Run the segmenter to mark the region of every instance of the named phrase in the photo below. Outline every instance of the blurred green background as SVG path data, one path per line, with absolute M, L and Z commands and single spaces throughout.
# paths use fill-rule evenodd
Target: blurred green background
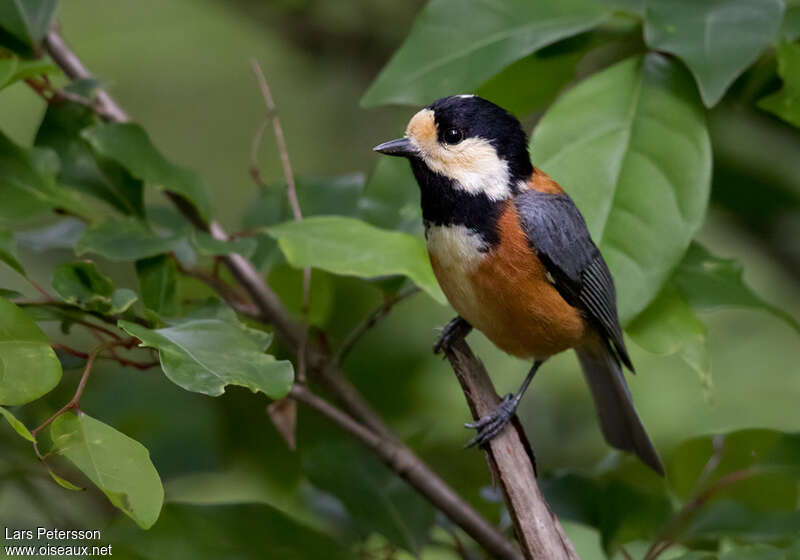
M 378 160 L 370 147 L 400 134 L 414 107 L 362 109 L 358 100 L 408 31 L 422 0 L 289 0 L 277 1 L 235 0 L 108 1 L 71 0 L 60 5 L 61 28 L 70 45 L 170 159 L 198 171 L 209 186 L 216 215 L 230 231 L 238 230 L 258 191 L 249 176 L 251 142 L 265 109 L 248 59 L 260 61 L 279 109 L 294 170 L 298 177 L 330 177 L 353 173 L 371 174 Z M 304 451 L 322 442 L 342 439 L 306 410 L 300 409 L 299 452 L 290 452 L 265 417 L 263 401 L 240 389 L 215 400 L 182 391 L 152 371 L 124 370 L 104 362 L 94 376 L 84 401 L 93 414 L 147 445 L 164 480 L 168 498 L 192 502 L 215 488 L 221 503 L 252 495 L 283 509 L 293 509 L 304 484 L 296 470 Z M 637 407 L 658 448 L 665 452 L 676 443 L 695 435 L 755 426 L 795 431 L 800 423 L 800 345 L 796 331 L 768 314 L 750 311 L 720 311 L 707 316 L 714 385 L 705 391 L 695 373 L 675 357 L 654 356 L 632 345 L 638 374 L 629 380 Z M 796 317 L 800 317 L 800 143 L 799 133 L 769 116 L 738 106 L 734 99 L 711 111 L 711 130 L 715 148 L 714 203 L 700 238 L 716 255 L 739 259 L 754 291 Z M 346 372 L 403 437 L 471 502 L 496 519 L 498 507 L 481 497 L 480 489 L 491 484 L 482 454 L 461 449 L 470 433 L 461 426 L 470 416 L 449 365 L 429 352 L 437 330 L 454 312 L 419 294 L 405 303 L 360 342 L 345 364 Z M 595 466 L 607 455 L 588 393 L 572 353 L 547 362 L 519 411 L 542 470 Z M 113 512 L 96 490 L 74 495 L 34 476 L 29 447 L 2 429 L 0 461 L 8 466 L 0 486 L 0 517 L 6 526 L 44 525 L 105 527 Z M 380 293 L 350 279 L 319 275 L 332 296 L 324 320 L 333 337 L 341 337 L 382 300 Z M 29 146 L 46 106 L 21 83 L 0 92 L 0 127 L 15 140 Z M 478 333 L 469 340 L 486 364 L 501 394 L 516 388 L 528 366 L 497 351 Z M 279 189 L 283 178 L 273 138 L 267 133 L 259 155 L 265 179 Z M 68 397 L 77 372 L 70 372 L 63 387 L 30 408 L 29 426 Z M 47 285 L 52 254 L 23 254 L 32 273 Z M 581 551 L 590 558 L 598 548 L 595 532 L 569 526 Z M 102 264 L 122 286 L 135 284 L 131 268 Z M 0 284 L 30 294 L 29 289 L 2 267 Z M 417 194 L 410 171 L 402 187 L 410 197 Z M 285 294 L 300 288 L 295 276 L 283 281 Z M 538 117 L 534 111 L 523 121 L 531 127 Z

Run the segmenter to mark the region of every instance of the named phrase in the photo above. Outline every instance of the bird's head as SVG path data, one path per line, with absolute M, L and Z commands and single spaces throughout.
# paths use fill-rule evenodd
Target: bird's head
M 408 124 L 405 136 L 376 146 L 374 150 L 383 154 L 404 157 L 410 160 L 421 188 L 425 189 L 427 184 L 441 184 L 444 177 L 451 188 L 476 196 L 482 195 L 494 201 L 507 198 L 518 189 L 517 184 L 528 179 L 532 172 L 525 133 L 517 119 L 504 109 L 482 98 L 472 95 L 458 95 L 440 99 L 415 114 Z

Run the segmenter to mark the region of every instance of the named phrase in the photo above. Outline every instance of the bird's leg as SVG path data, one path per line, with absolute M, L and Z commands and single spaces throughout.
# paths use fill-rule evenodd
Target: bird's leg
M 448 351 L 453 343 L 466 337 L 471 331 L 473 327 L 465 320 L 458 316 L 448 322 L 443 329 L 436 343 L 433 348 L 433 352 L 437 354 Z
M 501 432 L 514 416 L 517 408 L 522 397 L 544 360 L 536 360 L 519 389 L 516 393 L 506 395 L 493 411 L 488 415 L 482 417 L 474 422 L 466 423 L 464 427 L 477 429 L 478 433 L 466 444 L 467 448 L 476 446 L 480 446 L 487 443 Z

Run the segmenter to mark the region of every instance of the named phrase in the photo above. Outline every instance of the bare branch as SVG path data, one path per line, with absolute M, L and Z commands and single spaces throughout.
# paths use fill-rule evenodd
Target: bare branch
M 525 434 L 519 422 L 515 422 L 484 446 L 494 478 L 501 485 L 522 551 L 528 559 L 577 560 L 578 556 L 554 514 L 550 510 L 536 482 L 536 476 Z M 492 412 L 500 400 L 483 365 L 474 355 L 464 340 L 458 340 L 445 352 L 461 385 L 474 418 L 477 419 Z

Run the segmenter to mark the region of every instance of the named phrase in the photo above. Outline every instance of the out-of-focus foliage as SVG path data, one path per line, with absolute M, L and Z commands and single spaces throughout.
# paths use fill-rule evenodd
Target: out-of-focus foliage
M 581 209 L 616 278 L 621 312 L 640 374 L 631 382 L 639 409 L 665 457 L 668 477 L 661 479 L 630 458 L 613 455 L 596 464 L 601 446 L 593 414 L 572 363 L 556 358 L 546 366 L 565 375 L 541 375 L 519 413 L 534 441 L 544 492 L 584 558 L 612 557 L 710 559 L 795 558 L 800 550 L 797 334 L 797 284 L 800 279 L 800 139 L 798 111 L 800 4 L 775 0 L 544 0 L 394 2 L 389 0 L 191 1 L 102 6 L 81 0 L 0 1 L 0 403 L 0 522 L 9 527 L 99 528 L 120 558 L 454 558 L 475 556 L 477 546 L 396 476 L 318 417 L 300 408 L 294 453 L 267 423 L 264 399 L 286 396 L 295 375 L 286 351 L 263 327 L 212 296 L 240 303 L 241 293 L 208 288 L 232 280 L 216 257 L 233 251 L 251 259 L 292 313 L 303 318 L 302 268 L 313 267 L 308 316 L 314 338 L 335 350 L 372 310 L 411 282 L 423 289 L 350 353 L 342 367 L 419 454 L 489 519 L 509 529 L 479 455 L 460 450 L 464 402 L 446 366 L 429 355 L 435 326 L 449 317 L 423 248 L 417 190 L 405 161 L 383 158 L 370 173 L 370 146 L 397 134 L 415 108 L 446 94 L 476 92 L 514 111 L 530 132 L 533 163 L 559 180 Z M 269 133 L 260 148 L 251 141 L 265 115 L 257 86 L 247 81 L 246 57 L 264 56 L 288 137 L 304 221 L 293 222 Z M 64 32 L 138 122 L 106 124 L 90 108 L 99 80 L 68 81 L 45 55 L 41 40 L 57 13 Z M 502 356 L 476 336 L 472 341 L 500 385 L 515 386 L 525 366 Z M 163 192 L 208 220 L 221 219 L 237 236 L 224 242 L 196 230 L 164 199 Z M 79 411 L 67 411 L 46 423 L 69 399 L 92 364 Z M 406 103 L 401 111 L 357 109 L 358 92 L 364 107 Z M 686 366 L 698 372 L 705 390 L 683 373 Z M 252 167 L 265 162 L 258 185 L 251 183 Z M 768 313 L 732 313 L 735 307 Z

